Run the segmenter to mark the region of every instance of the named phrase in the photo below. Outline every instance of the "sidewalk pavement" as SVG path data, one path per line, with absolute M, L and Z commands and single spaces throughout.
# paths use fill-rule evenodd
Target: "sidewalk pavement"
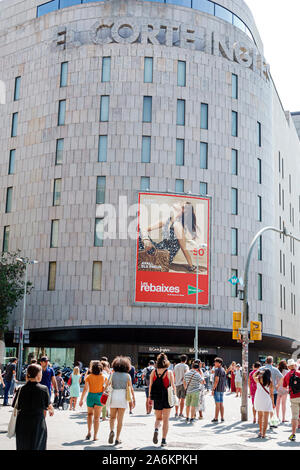
M 249 399 L 249 422 L 240 422 L 240 410 L 241 398 L 236 398 L 234 394 L 225 393 L 224 401 L 225 409 L 225 422 L 216 424 L 210 422 L 214 415 L 214 400 L 210 393 L 205 396 L 206 409 L 203 420 L 198 420 L 192 424 L 186 424 L 185 419 L 175 419 L 173 409 L 171 415 L 169 431 L 167 439 L 168 446 L 162 449 L 177 450 L 275 450 L 300 449 L 300 430 L 297 435 L 298 442 L 291 442 L 287 440 L 291 432 L 290 416 L 291 418 L 289 398 L 287 402 L 287 417 L 288 423 L 280 424 L 278 428 L 269 430 L 266 439 L 257 439 L 258 425 L 252 423 L 252 406 Z M 108 444 L 109 426 L 109 420 L 100 423 L 99 440 L 95 442 L 83 440 L 87 433 L 85 404 L 81 410 L 77 404 L 77 411 L 68 411 L 56 410 L 53 417 L 47 417 L 48 437 L 48 450 L 160 450 L 161 429 L 159 433 L 159 444 L 155 446 L 152 442 L 154 427 L 154 415 L 145 415 L 145 393 L 141 390 L 136 390 L 137 405 L 132 416 L 126 411 L 123 428 L 121 436 L 122 444 L 116 448 Z M 8 422 L 12 411 L 12 407 L 3 407 L 1 402 L 0 409 L 0 450 L 15 450 L 15 438 L 8 439 L 6 435 Z

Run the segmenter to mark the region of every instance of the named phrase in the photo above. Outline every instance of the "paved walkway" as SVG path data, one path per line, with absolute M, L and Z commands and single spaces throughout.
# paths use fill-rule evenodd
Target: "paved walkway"
M 252 423 L 252 413 L 250 404 L 249 411 L 249 422 L 240 422 L 240 398 L 235 398 L 235 394 L 225 393 L 225 423 L 211 424 L 214 408 L 214 401 L 211 395 L 206 395 L 206 409 L 203 420 L 187 425 L 183 419 L 174 419 L 174 410 L 170 422 L 170 428 L 167 441 L 169 450 L 183 449 L 188 450 L 200 450 L 217 449 L 222 450 L 289 449 L 300 449 L 300 430 L 297 436 L 299 442 L 291 442 L 287 440 L 291 432 L 291 423 L 282 424 L 276 429 L 268 431 L 266 440 L 257 439 L 258 427 Z M 111 450 L 116 448 L 107 444 L 109 429 L 109 421 L 101 422 L 98 442 L 83 440 L 87 432 L 85 405 L 82 410 L 78 406 L 76 412 L 64 411 L 56 411 L 54 417 L 47 417 L 48 435 L 48 449 L 67 450 Z M 153 413 L 149 416 L 145 415 L 145 396 L 143 391 L 136 391 L 137 405 L 133 415 L 126 412 L 123 429 L 121 437 L 123 442 L 118 448 L 124 450 L 132 449 L 153 450 L 160 450 L 159 445 L 155 446 L 152 441 L 154 426 L 154 418 Z M 0 450 L 15 449 L 15 439 L 9 439 L 5 436 L 12 408 L 0 405 Z M 287 419 L 290 420 L 290 407 L 288 398 L 287 407 Z

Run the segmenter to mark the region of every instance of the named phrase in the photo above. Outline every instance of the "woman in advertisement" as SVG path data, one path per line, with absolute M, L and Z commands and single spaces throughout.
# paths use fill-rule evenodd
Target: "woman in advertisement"
M 141 263 L 143 260 L 143 254 L 149 255 L 153 255 L 153 266 L 151 266 L 151 257 L 145 258 L 144 266 L 149 268 L 146 270 L 155 270 L 155 266 L 159 262 L 162 266 L 162 270 L 169 271 L 171 265 L 175 256 L 181 249 L 188 266 L 182 266 L 182 271 L 194 272 L 197 268 L 193 263 L 191 256 L 187 247 L 187 240 L 196 240 L 198 228 L 196 218 L 195 211 L 191 202 L 180 201 L 171 206 L 169 215 L 150 226 L 145 230 L 140 230 L 139 241 L 139 269 L 141 269 Z M 156 230 L 162 228 L 162 241 L 156 242 L 151 239 L 149 232 Z M 154 259 L 155 253 L 159 250 L 159 257 Z

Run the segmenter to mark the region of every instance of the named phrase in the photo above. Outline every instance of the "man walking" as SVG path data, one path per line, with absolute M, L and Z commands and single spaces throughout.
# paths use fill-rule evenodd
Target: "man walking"
M 174 371 L 175 382 L 176 390 L 176 394 L 179 400 L 179 406 L 175 406 L 175 418 L 177 418 L 178 416 L 178 407 L 179 409 L 179 417 L 184 417 L 183 416 L 183 412 L 186 394 L 186 391 L 184 385 L 184 379 L 185 375 L 189 370 L 189 368 L 187 364 L 186 365 L 187 360 L 187 356 L 183 354 L 180 358 L 181 362 L 175 366 Z
M 215 400 L 215 417 L 211 422 L 218 423 L 219 412 L 221 415 L 221 422 L 224 422 L 224 409 L 223 400 L 226 384 L 226 373 L 222 365 L 224 359 L 216 357 L 214 361 L 214 382 L 212 390 L 212 394 Z
M 16 375 L 16 366 L 18 361 L 17 358 L 12 358 L 6 368 L 6 369 L 4 377 L 4 385 L 5 383 L 4 392 L 4 397 L 3 406 L 8 406 L 8 400 L 9 392 L 12 383 L 14 379 L 15 381 Z
M 296 431 L 298 427 L 298 422 L 300 410 L 300 371 L 297 370 L 297 363 L 292 359 L 287 360 L 287 364 L 289 371 L 284 377 L 283 382 L 283 387 L 289 389 L 291 409 L 292 413 L 292 433 L 289 438 L 290 441 L 296 441 Z
M 152 402 L 149 396 L 149 392 L 150 376 L 155 367 L 154 368 L 155 363 L 154 360 L 150 360 L 148 364 L 148 367 L 144 368 L 142 372 L 142 379 L 145 383 L 146 384 L 145 388 L 146 400 L 146 411 L 147 415 L 151 414 L 152 408 Z
M 55 398 L 58 394 L 58 390 L 57 383 L 55 375 L 53 368 L 48 366 L 49 359 L 45 356 L 44 356 L 40 359 L 40 363 L 42 368 L 42 376 L 41 385 L 43 385 L 47 386 L 49 392 L 49 396 L 51 400 L 51 385 L 53 386 L 54 390 Z

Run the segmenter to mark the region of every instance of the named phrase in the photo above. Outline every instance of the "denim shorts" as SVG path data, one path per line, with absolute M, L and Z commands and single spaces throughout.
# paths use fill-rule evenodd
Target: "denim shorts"
M 223 403 L 223 400 L 224 392 L 216 392 L 215 390 L 214 394 L 214 398 L 216 403 Z

